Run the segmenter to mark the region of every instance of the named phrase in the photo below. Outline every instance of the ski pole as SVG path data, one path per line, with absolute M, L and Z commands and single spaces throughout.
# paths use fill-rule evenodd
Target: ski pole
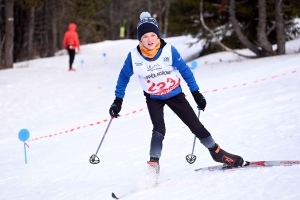
M 195 135 L 194 139 L 192 151 L 192 154 L 190 154 L 186 156 L 186 159 L 189 164 L 193 164 L 195 162 L 196 158 L 196 157 L 197 156 L 193 155 L 195 146 L 196 137 Z M 198 115 L 198 120 L 200 117 L 200 110 L 199 108 Z
M 100 159 L 98 158 L 97 154 L 101 146 L 107 132 L 113 119 L 113 116 L 110 120 L 105 132 L 100 143 L 96 152 L 96 153 L 91 156 L 89 160 L 91 164 L 96 164 L 100 163 Z

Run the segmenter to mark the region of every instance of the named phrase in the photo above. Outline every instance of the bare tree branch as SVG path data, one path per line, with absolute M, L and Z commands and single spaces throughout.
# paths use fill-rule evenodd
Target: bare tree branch
M 200 20 L 203 27 L 208 31 L 209 31 L 212 36 L 216 39 L 217 43 L 227 51 L 231 52 L 243 57 L 251 58 L 255 58 L 257 56 L 251 56 L 242 54 L 228 47 L 222 43 L 212 30 L 208 27 L 207 26 L 204 21 L 203 16 L 203 0 L 201 0 L 200 3 Z
M 266 21 L 267 17 L 266 12 L 266 1 L 264 0 L 259 0 L 258 3 L 258 7 L 259 19 L 257 27 L 257 37 L 259 44 L 260 47 L 266 51 L 271 55 L 276 55 L 276 51 L 275 53 L 272 49 L 272 45 L 268 40 L 266 32 Z
M 276 23 L 274 23 L 272 27 L 268 30 L 266 34 L 267 34 L 267 37 L 276 27 Z
M 265 55 L 265 51 L 260 50 L 257 46 L 250 41 L 249 41 L 247 37 L 242 33 L 241 28 L 235 15 L 235 0 L 230 0 L 230 4 L 229 9 L 230 19 L 232 23 L 233 27 L 234 30 L 238 37 L 241 42 L 242 43 L 250 50 L 257 55 L 260 56 L 264 57 Z

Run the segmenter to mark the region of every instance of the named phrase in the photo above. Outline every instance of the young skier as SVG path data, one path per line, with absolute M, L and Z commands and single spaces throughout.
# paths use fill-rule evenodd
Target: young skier
M 206 106 L 206 101 L 200 91 L 192 72 L 175 48 L 167 43 L 161 38 L 156 19 L 151 17 L 148 12 L 142 12 L 140 16 L 140 21 L 137 26 L 137 35 L 139 42 L 138 46 L 129 53 L 121 70 L 117 83 L 115 93 L 115 99 L 109 110 L 111 117 L 117 118 L 121 109 L 126 87 L 132 75 L 137 74 L 146 99 L 149 113 L 153 125 L 152 136 L 150 146 L 150 159 L 147 163 L 153 168 L 156 168 L 156 172 L 159 172 L 159 158 L 161 157 L 162 143 L 166 132 L 163 109 L 165 105 L 169 106 L 184 123 L 188 126 L 191 131 L 209 151 L 213 159 L 217 162 L 229 164 L 235 167 L 239 167 L 243 166 L 244 161 L 242 157 L 227 152 L 222 149 L 215 142 L 211 135 L 198 119 L 194 111 L 186 99 L 181 87 L 181 81 L 176 72 L 179 72 L 187 84 L 194 99 L 198 106 L 199 110 L 204 110 Z
M 69 56 L 69 71 L 75 71 L 74 67 L 73 69 L 72 67 L 75 56 L 76 51 L 75 53 L 76 47 L 79 51 L 80 49 L 80 43 L 78 37 L 78 35 L 76 31 L 77 25 L 74 23 L 70 23 L 69 26 L 69 30 L 65 32 L 63 40 L 63 46 L 66 50 L 67 49 Z

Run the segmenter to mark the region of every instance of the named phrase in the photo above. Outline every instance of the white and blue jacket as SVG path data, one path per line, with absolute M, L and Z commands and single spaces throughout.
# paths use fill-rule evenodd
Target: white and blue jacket
M 182 89 L 180 85 L 180 78 L 177 72 L 179 72 L 187 84 L 191 92 L 193 92 L 199 89 L 193 74 L 190 69 L 185 62 L 181 57 L 177 50 L 172 45 L 166 44 L 164 40 L 160 39 L 161 41 L 161 46 L 156 55 L 151 59 L 143 56 L 138 46 L 129 53 L 121 70 L 117 83 L 115 94 L 116 97 L 123 99 L 125 95 L 125 91 L 130 78 L 133 74 L 137 74 L 141 85 L 145 93 L 150 95 L 150 98 L 154 99 L 163 100 L 173 97 L 181 93 Z

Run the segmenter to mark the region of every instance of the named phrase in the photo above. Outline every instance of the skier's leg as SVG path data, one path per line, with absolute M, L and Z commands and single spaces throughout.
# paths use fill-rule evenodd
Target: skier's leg
M 184 94 L 182 93 L 165 101 L 167 102 L 166 103 L 175 113 L 189 128 L 203 144 L 205 147 L 209 148 L 214 146 L 214 142 L 212 138 L 210 133 L 208 131 L 199 120 L 196 115 L 195 111 L 192 108 L 189 103 L 186 99 Z
M 164 135 L 159 132 L 158 132 L 154 130 L 153 131 L 151 140 L 150 149 L 150 157 L 160 158 L 161 157 L 161 153 L 163 145 L 162 142 L 163 144 Z
M 202 144 L 207 148 L 213 148 L 215 145 L 216 144 L 213 138 L 211 137 L 213 136 L 208 136 L 208 137 L 201 139 L 199 139 Z
M 221 147 L 217 144 L 216 144 L 211 135 L 198 119 L 195 113 L 186 99 L 184 94 L 182 93 L 180 94 L 167 100 L 166 103 L 191 130 L 205 147 L 208 148 L 209 151 L 212 157 L 215 161 L 232 165 L 236 167 L 238 166 L 242 166 L 244 162 L 242 157 L 232 154 L 229 153 L 220 148 Z
M 69 69 L 70 71 L 72 67 L 71 58 L 72 55 L 70 54 L 72 54 L 71 51 L 71 50 L 69 46 L 67 46 L 67 50 L 69 57 Z
M 153 125 L 152 138 L 151 137 L 150 152 L 150 157 L 159 158 L 160 158 L 162 149 L 163 147 L 162 143 L 165 135 L 166 129 L 165 130 L 164 116 L 163 109 L 165 104 L 164 101 L 157 100 L 153 99 L 151 99 L 147 97 L 146 100 L 150 117 Z
M 161 154 L 163 146 L 163 141 L 166 130 L 165 128 L 164 117 L 163 109 L 165 104 L 164 101 L 162 101 L 151 99 L 146 94 L 146 101 L 148 108 L 149 114 L 153 125 L 152 136 L 150 146 L 150 159 L 147 163 L 149 164 L 149 169 L 148 169 L 150 174 L 155 174 L 155 179 L 157 179 L 160 172 L 159 159 L 161 156 Z
M 69 58 L 70 56 L 69 63 L 69 68 L 72 69 L 73 61 L 74 63 L 75 54 L 75 50 L 69 49 Z

